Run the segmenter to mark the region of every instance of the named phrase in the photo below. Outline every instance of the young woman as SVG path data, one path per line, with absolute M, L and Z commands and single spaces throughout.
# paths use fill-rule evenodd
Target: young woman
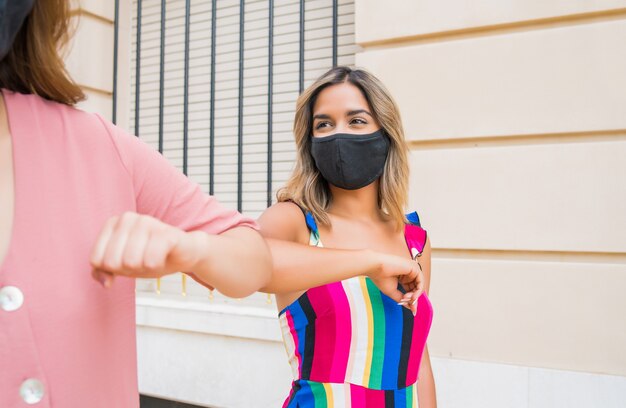
M 408 170 L 407 150 L 398 109 L 384 86 L 372 75 L 362 70 L 338 67 L 324 74 L 298 98 L 294 128 L 298 155 L 294 172 L 284 188 L 278 192 L 278 203 L 267 210 L 260 218 L 261 232 L 267 239 L 274 258 L 274 272 L 271 282 L 263 290 L 276 294 L 283 336 L 294 378 L 290 394 L 283 407 L 414 407 L 418 398 L 420 408 L 436 408 L 434 382 L 427 349 L 425 345 L 432 318 L 432 308 L 427 296 L 430 273 L 430 245 L 415 213 L 405 217 L 403 210 L 407 200 Z M 293 243 L 326 248 L 313 252 Z
M 254 221 L 219 205 L 151 148 L 100 117 L 75 109 L 73 105 L 84 97 L 80 88 L 69 78 L 58 51 L 66 39 L 70 17 L 68 0 L 9 0 L 0 2 L 0 227 L 0 407 L 24 407 L 34 404 L 38 407 L 138 407 L 134 279 L 112 279 L 112 275 L 159 276 L 179 270 L 192 273 L 200 280 L 231 296 L 246 296 L 268 282 L 272 260 Z M 90 275 L 93 267 L 95 277 L 109 288 L 105 290 Z

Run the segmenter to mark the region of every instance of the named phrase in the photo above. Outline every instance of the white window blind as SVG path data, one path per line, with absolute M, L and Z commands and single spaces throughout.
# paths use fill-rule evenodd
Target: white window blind
M 240 0 L 217 0 L 215 35 L 212 39 L 212 1 L 192 0 L 190 4 L 189 34 L 188 121 L 187 175 L 208 193 L 210 189 L 211 115 L 211 46 L 215 40 L 215 71 L 213 193 L 226 207 L 238 207 L 239 152 L 241 148 L 241 210 L 247 215 L 256 217 L 267 207 L 268 185 L 268 140 L 269 4 L 268 0 L 244 2 L 242 99 L 241 120 L 242 142 L 239 146 L 240 38 Z M 300 0 L 274 1 L 273 16 L 272 134 L 271 197 L 282 186 L 292 170 L 295 157 L 295 148 L 292 131 L 295 103 L 300 88 Z M 138 101 L 138 132 L 141 139 L 157 148 L 159 144 L 161 48 L 161 0 L 142 0 L 141 7 L 139 78 L 135 72 L 137 57 L 137 0 L 132 4 L 131 99 L 130 126 L 134 130 L 136 107 L 134 101 Z M 165 10 L 165 45 L 163 67 L 163 155 L 179 168 L 183 167 L 185 47 L 186 0 L 167 0 Z M 304 3 L 304 54 L 303 75 L 305 87 L 333 65 L 333 0 L 309 0 Z M 356 47 L 354 41 L 354 0 L 339 0 L 337 8 L 337 64 L 353 66 Z M 180 277 L 162 280 L 161 292 L 173 294 L 181 292 Z M 188 294 L 207 297 L 207 291 L 189 280 Z M 155 281 L 138 284 L 138 290 L 154 291 Z M 253 302 L 265 303 L 265 298 L 259 296 Z M 135 95 L 135 87 L 139 79 L 139 94 Z

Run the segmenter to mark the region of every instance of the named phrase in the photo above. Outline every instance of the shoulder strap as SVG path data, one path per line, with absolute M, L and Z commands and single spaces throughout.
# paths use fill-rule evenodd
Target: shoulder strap
M 407 245 L 413 258 L 421 256 L 427 239 L 427 232 L 421 227 L 418 213 L 414 212 L 406 215 L 408 222 L 405 226 L 404 234 Z
M 286 200 L 296 205 L 302 212 L 305 218 L 306 225 L 310 232 L 311 232 L 317 236 L 319 236 L 318 226 L 317 225 L 312 213 L 306 210 L 301 206 L 299 204 L 292 200 Z
M 312 213 L 307 211 L 306 213 L 305 211 L 305 218 L 307 226 L 311 232 L 316 233 L 314 234 L 319 234 L 318 229 L 318 227 Z
M 420 219 L 418 214 L 414 210 L 414 212 L 406 214 L 406 217 L 409 223 L 413 225 L 416 225 L 421 227 L 421 224 Z

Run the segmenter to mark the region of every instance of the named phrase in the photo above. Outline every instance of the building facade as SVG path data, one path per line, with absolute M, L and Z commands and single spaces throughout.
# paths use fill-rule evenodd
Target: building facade
M 626 400 L 626 210 L 626 51 L 626 0 L 528 1 L 345 0 L 275 1 L 190 1 L 178 0 L 156 1 L 119 0 L 116 76 L 114 72 L 115 3 L 82 0 L 76 6 L 79 24 L 67 65 L 90 98 L 81 107 L 113 118 L 113 90 L 116 94 L 116 123 L 146 140 L 227 205 L 257 217 L 289 174 L 295 155 L 290 131 L 297 92 L 335 63 L 365 67 L 386 83 L 400 106 L 411 149 L 411 209 L 417 210 L 430 234 L 433 250 L 431 297 L 436 314 L 429 343 L 441 407 L 623 407 Z M 216 407 L 279 407 L 291 382 L 272 298 L 261 293 L 240 301 L 224 298 L 176 275 L 160 281 L 142 281 L 137 284 L 137 318 L 140 388 L 146 395 Z

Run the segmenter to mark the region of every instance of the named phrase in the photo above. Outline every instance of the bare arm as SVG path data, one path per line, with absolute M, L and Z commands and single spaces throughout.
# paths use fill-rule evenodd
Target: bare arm
M 97 240 L 90 259 L 94 271 L 93 276 L 107 287 L 113 283 L 113 275 L 119 275 L 131 277 L 154 278 L 181 271 L 189 273 L 203 284 L 215 287 L 227 296 L 240 297 L 249 295 L 266 283 L 271 273 L 271 259 L 264 241 L 256 231 L 246 227 L 237 227 L 216 236 L 199 231 L 186 232 L 162 222 L 152 217 L 133 213 L 126 213 L 119 217 L 112 217 L 105 225 Z
M 256 291 L 269 280 L 271 273 L 271 258 L 267 246 L 259 233 L 250 228 L 244 227 L 237 227 L 218 235 L 210 235 L 199 231 L 200 240 L 198 261 L 190 271 L 200 283 L 209 283 L 216 288 L 223 294 L 230 297 L 245 297 Z
M 391 255 L 382 254 L 369 250 L 351 250 L 320 248 L 308 246 L 308 234 L 303 215 L 299 208 L 294 203 L 278 203 L 265 211 L 258 221 L 261 227 L 261 234 L 265 237 L 274 260 L 271 280 L 261 290 L 269 293 L 286 294 L 361 275 L 369 276 L 384 293 L 399 302 L 404 296 L 397 288 L 398 276 L 407 276 L 411 279 L 422 282 L 422 276 L 416 263 L 408 259 Z M 421 288 L 418 292 L 409 292 L 406 299 L 421 295 Z
M 437 408 L 436 395 L 436 390 L 434 378 L 427 345 L 426 344 L 420 365 L 418 386 L 418 402 L 420 408 Z M 426 294 L 429 293 L 431 270 L 431 248 L 430 241 L 427 240 L 422 256 L 420 258 L 420 262 L 424 276 L 424 289 Z

